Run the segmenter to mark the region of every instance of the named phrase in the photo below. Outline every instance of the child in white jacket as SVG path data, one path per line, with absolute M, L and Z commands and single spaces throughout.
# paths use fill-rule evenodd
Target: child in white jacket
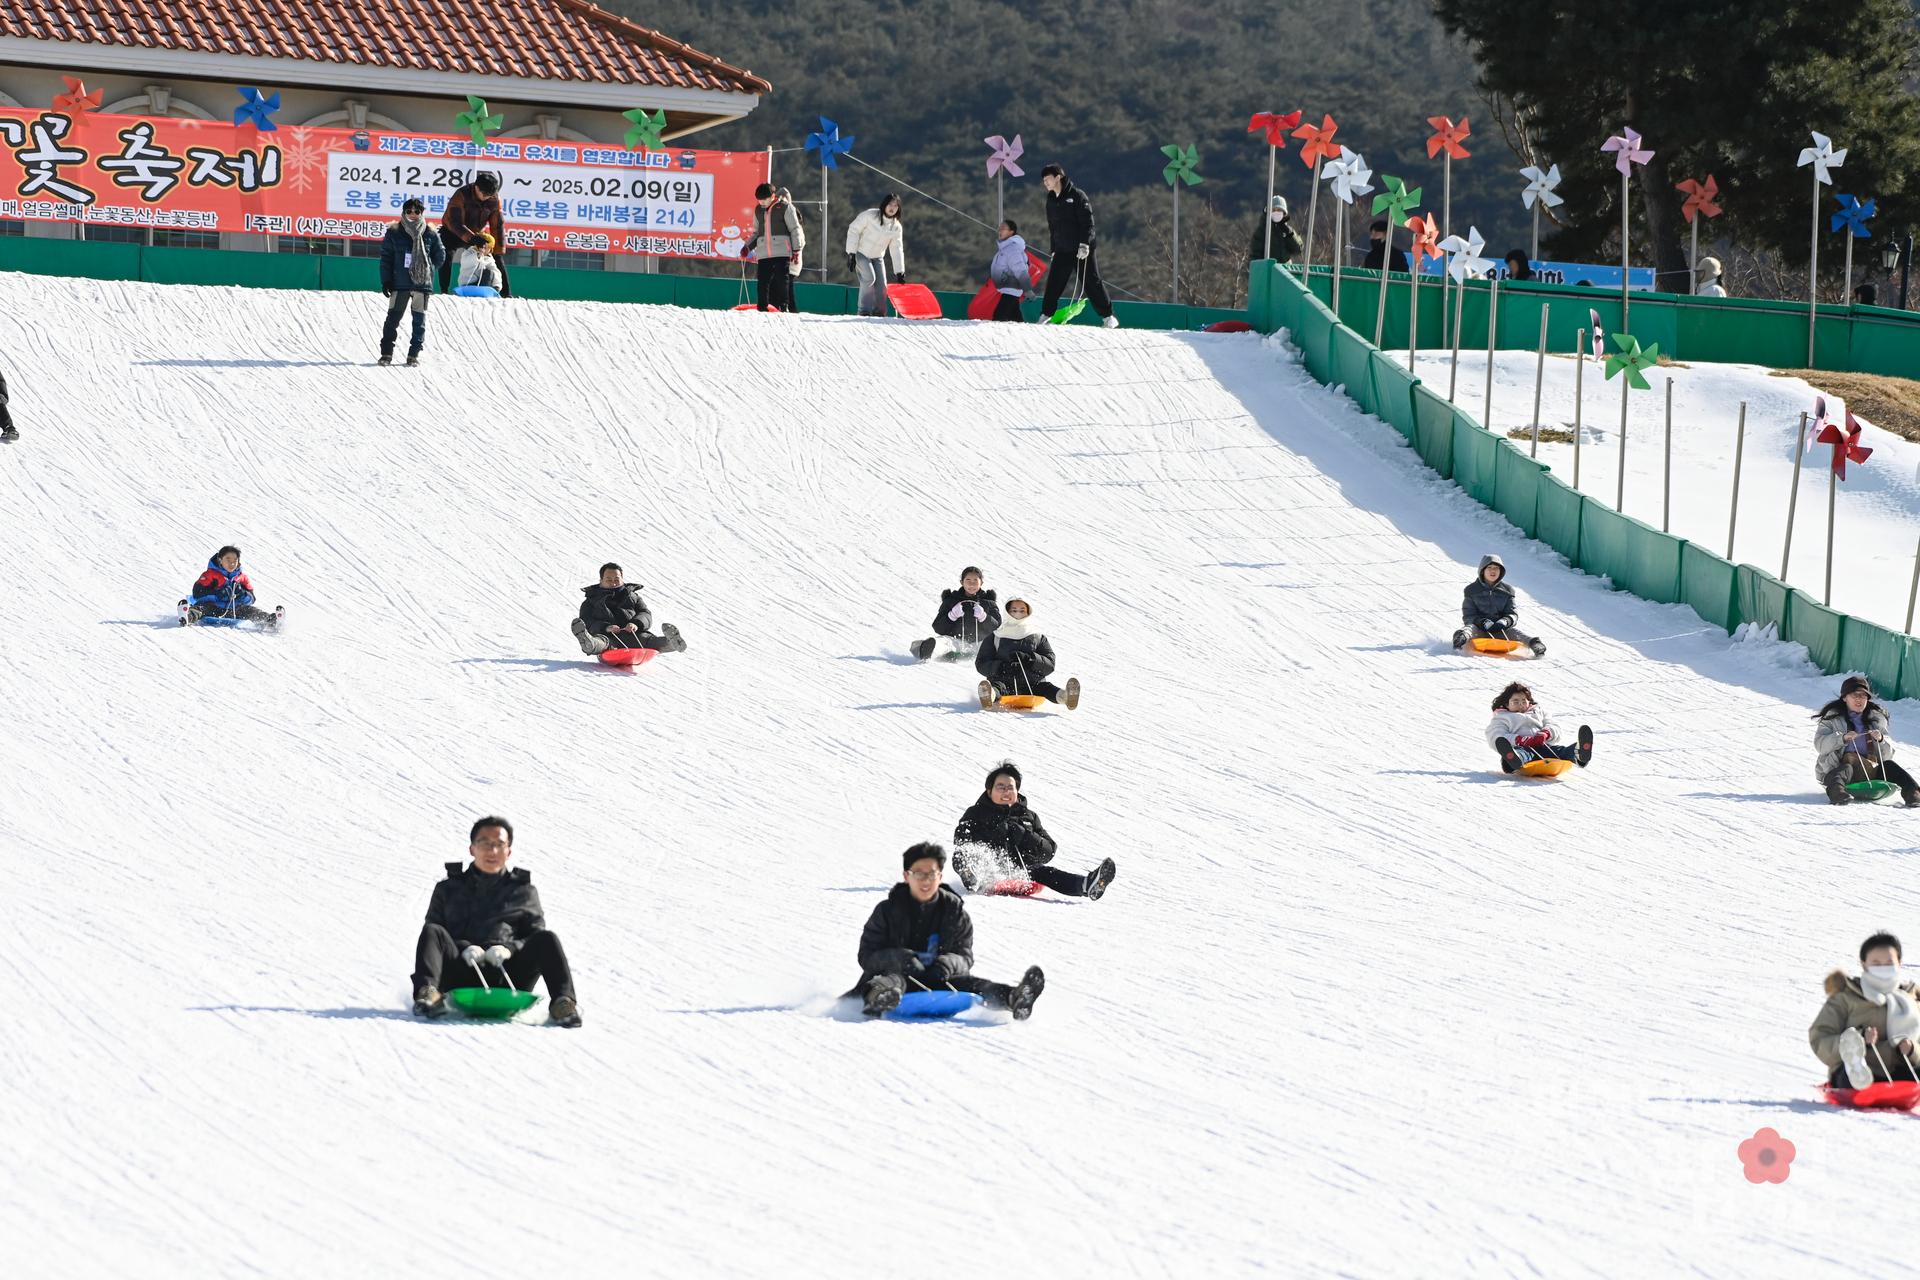
M 849 224 L 845 246 L 850 268 L 855 271 L 860 283 L 858 314 L 862 316 L 882 316 L 886 314 L 887 259 L 891 258 L 891 280 L 902 283 L 907 279 L 904 264 L 904 235 L 901 220 L 901 198 L 893 193 L 887 193 L 878 206 L 863 211 Z
M 1593 748 L 1593 733 L 1587 725 L 1578 726 L 1576 746 L 1557 741 L 1558 729 L 1537 705 L 1529 688 L 1520 682 L 1512 682 L 1503 689 L 1492 704 L 1493 716 L 1486 731 L 1487 741 L 1500 756 L 1503 773 L 1516 773 L 1524 764 L 1537 759 L 1569 759 L 1582 768 L 1590 762 Z

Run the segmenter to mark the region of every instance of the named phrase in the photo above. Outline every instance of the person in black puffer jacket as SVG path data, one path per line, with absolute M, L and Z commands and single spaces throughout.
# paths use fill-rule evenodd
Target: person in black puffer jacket
M 942 590 L 941 603 L 931 626 L 937 636 L 914 642 L 911 648 L 916 659 L 924 661 L 932 656 L 939 636 L 952 638 L 963 650 L 978 643 L 1001 625 L 1002 617 L 995 591 L 984 589 L 982 572 L 978 567 L 969 565 L 962 570 L 959 589 Z
M 1002 624 L 982 641 L 974 665 L 982 678 L 977 691 L 982 707 L 990 707 L 1002 697 L 1013 694 L 1036 694 L 1074 710 L 1080 697 L 1080 682 L 1070 678 L 1063 688 L 1047 680 L 1057 666 L 1054 652 L 1046 636 L 1030 626 L 1031 607 L 1027 601 L 1016 598 L 1008 602 Z
M 597 655 L 612 647 L 643 648 L 666 652 L 684 652 L 686 645 L 675 624 L 663 624 L 658 635 L 652 634 L 652 615 L 640 593 L 640 585 L 625 585 L 621 565 L 609 562 L 601 567 L 599 583 L 582 588 L 584 597 L 578 617 L 569 625 L 584 654 Z
M 1481 558 L 1476 579 L 1464 588 L 1462 619 L 1465 626 L 1453 634 L 1453 648 L 1464 649 L 1471 638 L 1513 640 L 1529 646 L 1536 657 L 1544 655 L 1546 648 L 1542 640 L 1515 630 L 1516 613 L 1515 590 L 1505 581 L 1506 569 L 1499 555 L 1489 554 Z
M 1027 879 L 1063 895 L 1099 899 L 1115 876 L 1116 866 L 1110 857 L 1084 877 L 1049 866 L 1058 846 L 1020 793 L 1022 774 L 1010 760 L 990 771 L 981 796 L 962 816 L 955 829 L 954 869 L 968 889 L 989 888 L 999 879 Z
M 1111 302 L 1097 265 L 1093 211 L 1086 193 L 1072 184 L 1061 165 L 1049 164 L 1042 169 L 1042 182 L 1047 192 L 1046 212 L 1051 244 L 1051 265 L 1044 288 L 1041 322 L 1045 322 L 1053 316 L 1063 292 L 1072 282 L 1110 329 L 1117 326 Z
M 448 861 L 445 878 L 435 886 L 416 947 L 413 1012 L 422 1017 L 438 1017 L 446 1013 L 445 990 L 502 985 L 507 978 L 520 991 L 530 990 L 536 980 L 546 981 L 551 1021 L 570 1028 L 581 1025 L 570 969 L 558 936 L 546 928 L 540 897 L 525 869 L 506 869 L 514 838 L 511 823 L 497 815 L 479 818 L 470 829 L 470 865 Z
M 864 927 L 859 945 L 860 981 L 846 996 L 862 998 L 866 1015 L 876 1016 L 896 1007 L 907 990 L 950 990 L 980 994 L 988 1007 L 1010 1009 L 1015 1019 L 1026 1019 L 1044 986 L 1044 975 L 1038 966 L 1029 967 L 1018 984 L 1011 986 L 973 977 L 973 926 L 960 895 L 941 883 L 947 855 L 938 843 L 921 843 L 908 848 L 903 855 L 903 878 L 874 909 Z

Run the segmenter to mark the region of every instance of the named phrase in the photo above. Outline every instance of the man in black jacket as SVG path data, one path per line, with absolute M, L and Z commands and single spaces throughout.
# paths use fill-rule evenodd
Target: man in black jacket
M 1544 641 L 1515 630 L 1517 609 L 1514 588 L 1505 581 L 1506 570 L 1503 561 L 1497 554 L 1482 556 L 1476 578 L 1463 589 L 1462 619 L 1465 626 L 1454 634 L 1453 643 L 1456 649 L 1463 649 L 1471 638 L 1492 638 L 1517 641 L 1528 646 L 1536 657 L 1545 655 Z
M 652 615 L 640 593 L 640 585 L 625 585 L 621 565 L 610 562 L 601 567 L 599 583 L 582 588 L 584 599 L 577 617 L 569 626 L 585 654 L 596 655 L 612 647 L 642 648 L 668 652 L 685 651 L 686 645 L 675 624 L 663 624 L 659 635 L 651 634 Z
M 1391 225 L 1386 218 L 1374 220 L 1370 228 L 1370 247 L 1361 264 L 1364 269 L 1380 270 L 1383 261 L 1390 262 L 1388 270 L 1403 272 L 1410 270 L 1406 252 L 1393 247 L 1390 257 L 1388 247 Z
M 863 930 L 859 946 L 860 982 L 848 995 L 862 997 L 865 1014 L 876 1017 L 896 1007 L 907 990 L 952 990 L 980 994 L 988 1007 L 1009 1009 L 1015 1019 L 1024 1020 L 1044 987 L 1044 974 L 1038 966 L 1029 967 L 1015 986 L 986 981 L 971 975 L 973 928 L 960 895 L 941 883 L 947 855 L 938 843 L 921 843 L 908 848 L 903 855 L 903 879 L 873 911 Z
M 1004 870 L 1010 879 L 1026 878 L 1060 894 L 1098 900 L 1114 878 L 1117 866 L 1110 857 L 1084 877 L 1049 866 L 1058 846 L 1020 793 L 1022 774 L 1010 760 L 990 771 L 981 796 L 961 817 L 954 832 L 954 869 L 968 889 L 991 888 Z
M 960 647 L 975 646 L 1001 624 L 1002 618 L 995 591 L 983 589 L 983 575 L 978 567 L 969 565 L 962 570 L 960 588 L 943 590 L 940 605 L 932 624 L 936 636 L 917 641 L 911 646 L 914 657 L 923 661 L 931 658 L 938 636 L 951 637 Z
M 1118 325 L 1094 255 L 1095 243 L 1094 216 L 1086 193 L 1071 184 L 1060 164 L 1047 164 L 1042 171 L 1042 183 L 1048 193 L 1046 208 L 1053 261 L 1047 275 L 1041 318 L 1043 323 L 1053 315 L 1070 275 L 1108 329 Z
M 529 991 L 536 980 L 544 979 L 549 997 L 549 1018 L 563 1027 L 579 1028 L 581 1019 L 566 956 L 557 935 L 546 929 L 540 899 L 527 871 L 505 867 L 512 850 L 513 828 L 505 818 L 489 816 L 478 819 L 470 830 L 471 866 L 449 861 L 446 878 L 435 886 L 416 948 L 413 1012 L 432 1019 L 446 1013 L 445 990 L 499 984 L 509 977 L 516 989 Z

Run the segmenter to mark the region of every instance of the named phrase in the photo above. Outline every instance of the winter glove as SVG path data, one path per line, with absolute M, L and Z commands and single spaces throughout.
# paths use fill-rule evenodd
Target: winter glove
M 469 944 L 461 953 L 462 960 L 468 965 L 477 969 L 485 958 L 485 953 L 481 947 Z
M 971 607 L 972 613 L 976 621 L 984 621 L 986 614 L 982 605 L 978 603 L 974 603 Z
M 513 952 L 508 946 L 496 944 L 487 948 L 485 952 L 486 960 L 497 967 L 504 967 L 513 957 Z
M 1867 731 L 1867 738 L 1873 742 L 1879 742 L 1883 740 L 1884 736 L 1883 732 L 1877 729 L 1871 729 Z
M 394 293 L 393 289 L 388 288 L 382 290 L 384 297 L 391 298 Z
M 849 252 L 847 255 L 847 265 L 850 273 L 857 272 L 857 262 L 855 254 Z
M 1076 258 L 1082 260 L 1089 257 L 1091 249 L 1090 245 L 1082 243 L 1078 247 L 1076 253 Z
M 894 281 L 897 283 L 908 283 L 908 275 L 903 271 L 895 274 Z
M 1528 748 L 1536 748 L 1546 745 L 1550 736 L 1544 731 L 1539 731 L 1534 733 L 1517 737 L 1513 740 L 1516 745 Z
M 956 604 L 949 610 L 948 615 L 949 619 L 956 622 L 961 619 L 965 610 L 965 604 Z

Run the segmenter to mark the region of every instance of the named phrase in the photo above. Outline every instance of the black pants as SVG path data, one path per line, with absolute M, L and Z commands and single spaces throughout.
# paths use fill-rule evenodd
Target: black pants
M 1916 788 L 1915 780 L 1903 767 L 1894 761 L 1872 762 L 1852 752 L 1848 752 L 1843 755 L 1842 765 L 1836 770 L 1840 775 L 1841 786 L 1856 782 L 1883 779 L 1896 785 L 1904 796 L 1913 794 Z
M 1097 251 L 1090 252 L 1085 260 L 1077 260 L 1070 251 L 1064 255 L 1056 253 L 1049 271 L 1042 306 L 1042 317 L 1049 317 L 1054 314 L 1063 291 L 1083 281 L 1084 296 L 1102 319 L 1113 315 L 1113 308 L 1097 266 Z
M 773 307 L 785 312 L 791 310 L 791 277 L 789 273 L 789 260 L 785 257 L 758 259 L 756 263 L 757 285 L 757 309 L 763 311 Z
M 575 996 L 569 965 L 557 935 L 547 930 L 535 930 L 524 939 L 521 949 L 504 965 L 505 977 L 511 977 L 513 987 L 523 991 L 531 990 L 535 980 L 544 979 L 549 1000 Z M 416 946 L 416 965 L 412 977 L 415 990 L 430 984 L 442 991 L 483 986 L 478 973 L 460 957 L 461 947 L 441 925 L 425 924 L 422 929 Z M 483 965 L 488 985 L 503 986 L 501 970 L 491 965 Z
M 1537 759 L 1558 759 L 1578 763 L 1578 744 L 1550 743 L 1535 747 L 1522 747 L 1515 744 L 1514 751 L 1523 764 Z
M 270 611 L 251 605 L 229 607 L 217 604 L 191 605 L 187 613 L 191 624 L 198 624 L 208 618 L 234 618 L 241 621 L 260 622 L 272 619 L 275 615 Z
M 1021 309 L 1021 298 L 1015 295 L 1000 293 L 991 320 L 996 321 L 1006 321 L 1019 322 L 1024 319 Z
M 990 878 L 1000 878 L 1000 868 L 1005 866 L 1007 879 L 1022 876 L 1065 896 L 1085 896 L 1087 877 L 1065 871 L 1043 862 L 1030 863 L 1016 855 L 1003 854 L 983 859 L 963 845 L 953 850 L 953 868 L 965 886 L 971 890 L 983 885 L 990 888 Z
M 430 297 L 428 289 L 396 289 L 390 299 L 381 339 L 381 353 L 383 357 L 391 357 L 396 343 L 401 315 L 412 307 L 412 329 L 408 353 L 408 359 L 417 358 L 424 346 L 427 304 Z
M 596 649 L 595 653 L 618 648 L 636 648 L 672 652 L 679 651 L 679 646 L 669 637 L 648 632 L 629 632 L 621 631 L 616 638 L 612 633 L 603 632 L 593 633 L 596 638 L 605 642 Z
M 987 1007 L 1005 1009 L 1012 989 L 1009 984 L 992 982 L 973 975 L 965 975 L 948 979 L 936 979 L 927 974 L 917 956 L 905 947 L 879 952 L 871 958 L 858 983 L 847 995 L 864 999 L 871 980 L 880 975 L 896 974 L 906 978 L 906 991 L 935 990 L 948 990 L 981 995 Z
M 1036 694 L 1057 703 L 1061 691 L 1059 686 L 1045 679 L 1033 679 L 1028 676 L 1023 666 L 1017 663 L 1000 663 L 987 679 L 1001 696 L 1020 694 Z

